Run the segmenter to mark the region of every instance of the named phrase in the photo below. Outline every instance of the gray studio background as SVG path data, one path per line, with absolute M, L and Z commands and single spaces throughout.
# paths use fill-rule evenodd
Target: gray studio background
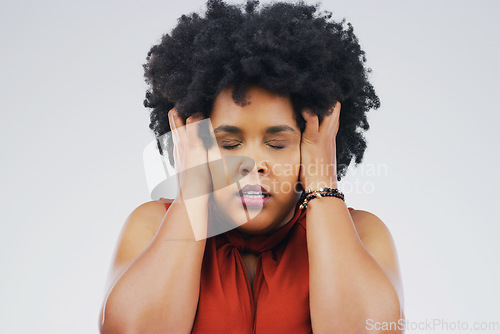
M 149 129 L 148 111 L 142 105 L 146 88 L 141 67 L 150 47 L 172 28 L 181 14 L 204 9 L 203 0 L 174 3 L 166 1 L 12 1 L 0 1 L 0 111 L 1 160 L 0 187 L 1 226 L 0 239 L 0 333 L 60 333 L 85 334 L 98 332 L 98 314 L 105 294 L 104 284 L 119 233 L 128 213 L 150 199 L 143 168 L 143 149 L 154 138 Z M 437 319 L 452 322 L 500 321 L 499 219 L 496 211 L 499 202 L 498 153 L 499 136 L 496 132 L 500 120 L 498 104 L 500 47 L 499 40 L 498 1 L 340 1 L 324 0 L 321 7 L 333 11 L 335 19 L 345 17 L 352 23 L 372 69 L 371 79 L 381 99 L 381 109 L 370 112 L 371 129 L 367 132 L 368 146 L 363 165 L 353 170 L 343 182 L 348 206 L 373 212 L 384 221 L 392 233 L 398 250 L 405 292 L 405 312 L 408 320 L 416 323 Z M 443 332 L 433 327 L 431 333 Z

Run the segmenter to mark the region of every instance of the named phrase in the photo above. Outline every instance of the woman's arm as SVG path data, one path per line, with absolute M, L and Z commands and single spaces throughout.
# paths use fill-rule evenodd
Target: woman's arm
M 402 310 L 402 291 L 395 247 L 389 232 L 381 220 L 374 215 L 364 211 L 351 215 L 343 200 L 333 197 L 313 198 L 308 204 L 306 217 L 308 254 L 309 261 L 310 306 L 312 327 L 315 334 L 330 333 L 402 333 L 400 320 L 404 317 Z M 339 127 L 341 103 L 337 101 L 320 123 L 318 117 L 308 109 L 303 110 L 302 114 L 306 122 L 301 145 L 301 169 L 300 180 L 305 189 L 317 190 L 324 187 L 337 188 L 336 137 Z
M 111 288 L 104 302 L 100 320 L 100 330 L 102 334 L 114 333 L 190 333 L 194 321 L 199 295 L 201 268 L 206 239 L 195 241 L 194 235 L 189 218 L 184 204 L 177 200 L 170 205 L 156 234 L 145 250 L 137 246 L 145 243 L 138 238 L 147 238 L 147 233 L 138 232 L 151 222 L 146 221 L 148 207 L 140 207 L 131 214 L 125 226 L 116 252 L 114 268 L 123 268 L 124 264 L 131 263 Z M 207 202 L 200 199 L 197 204 L 198 222 L 206 222 Z
M 134 232 L 136 226 L 149 223 L 143 220 L 147 212 L 134 212 L 127 223 L 119 245 L 117 260 L 125 258 L 114 266 L 121 269 L 122 263 L 132 262 L 114 284 L 104 302 L 100 327 L 101 333 L 189 333 L 193 325 L 198 303 L 202 263 L 206 242 L 207 223 L 208 213 L 208 198 L 213 188 L 208 161 L 208 152 L 204 141 L 199 135 L 199 122 L 204 116 L 197 114 L 184 119 L 174 107 L 168 113 L 168 117 L 174 145 L 173 155 L 179 184 L 179 196 L 169 207 L 156 234 L 151 242 L 141 254 L 135 250 L 143 251 L 135 240 L 142 235 Z M 216 149 L 211 148 L 212 156 Z
M 307 239 L 309 259 L 310 285 L 310 304 L 313 333 L 401 333 L 404 317 L 402 309 L 403 303 L 403 293 L 395 247 L 389 232 L 381 220 L 371 213 L 360 210 L 354 210 L 352 218 L 343 200 L 332 197 L 311 199 L 307 211 Z M 381 330 L 384 326 L 391 330 Z

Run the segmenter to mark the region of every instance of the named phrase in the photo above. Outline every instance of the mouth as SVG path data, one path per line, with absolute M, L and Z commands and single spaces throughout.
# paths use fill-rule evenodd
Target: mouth
M 267 190 L 263 187 L 259 185 L 246 185 L 236 194 L 238 198 L 243 205 L 248 208 L 255 208 L 253 207 L 261 208 L 264 204 L 268 202 L 271 196 Z

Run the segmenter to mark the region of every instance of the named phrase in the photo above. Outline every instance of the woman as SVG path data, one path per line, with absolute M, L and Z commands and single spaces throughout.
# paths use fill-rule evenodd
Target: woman
M 257 1 L 248 1 L 244 9 L 218 1 L 208 1 L 204 18 L 195 13 L 181 17 L 175 29 L 150 50 L 144 67 L 146 79 L 151 88 L 146 95 L 145 106 L 152 109 L 150 126 L 157 136 L 160 153 L 166 151 L 179 173 L 179 197 L 172 201 L 145 203 L 134 210 L 124 225 L 109 278 L 110 286 L 101 311 L 100 328 L 102 333 L 326 333 L 401 332 L 403 293 L 396 252 L 390 233 L 380 219 L 367 211 L 348 208 L 337 186 L 352 159 L 361 163 L 366 144 L 361 130 L 368 130 L 365 112 L 379 106 L 379 100 L 367 77 L 364 54 L 350 24 L 333 22 L 330 12 L 316 13 L 316 7 L 300 3 L 276 3 L 260 7 Z M 159 139 L 170 131 L 166 147 Z

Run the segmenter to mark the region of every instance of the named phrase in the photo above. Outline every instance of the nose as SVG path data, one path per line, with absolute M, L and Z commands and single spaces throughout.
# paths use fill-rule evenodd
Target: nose
M 270 169 L 267 161 L 253 159 L 247 156 L 243 156 L 245 157 L 242 157 L 241 162 L 239 168 L 239 174 L 243 176 L 243 177 L 250 173 L 254 172 L 255 170 L 258 172 L 259 176 L 267 176 L 269 173 Z

